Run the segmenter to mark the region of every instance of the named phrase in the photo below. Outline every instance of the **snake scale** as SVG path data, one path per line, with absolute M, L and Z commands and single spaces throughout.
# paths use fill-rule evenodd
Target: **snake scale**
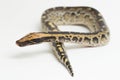
M 109 30 L 102 16 L 96 9 L 89 7 L 54 7 L 56 8 L 51 8 L 47 10 L 43 13 L 41 21 L 43 29 L 43 32 L 35 32 L 31 33 L 20 39 L 16 41 L 17 45 L 21 47 L 25 46 L 30 45 L 36 44 L 44 42 L 50 42 L 51 45 L 55 55 L 60 62 L 65 66 L 72 76 L 74 75 L 73 72 L 72 68 L 69 61 L 64 48 L 64 42 L 69 42 L 78 43 L 80 46 L 85 47 L 89 47 L 102 46 L 108 43 L 109 41 Z M 89 29 L 90 32 L 86 33 L 74 32 L 66 32 L 68 31 L 63 32 L 59 30 L 57 26 L 61 26 L 59 25 L 81 25 Z

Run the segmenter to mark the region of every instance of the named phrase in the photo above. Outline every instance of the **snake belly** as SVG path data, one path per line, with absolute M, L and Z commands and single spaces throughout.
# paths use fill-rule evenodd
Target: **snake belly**
M 42 22 L 43 32 L 35 32 L 31 33 L 20 39 L 16 41 L 17 44 L 22 47 L 23 46 L 31 45 L 40 43 L 45 42 L 51 42 L 52 49 L 54 50 L 56 56 L 61 63 L 65 65 L 65 66 L 68 70 L 70 72 L 71 76 L 73 76 L 73 72 L 69 61 L 64 48 L 64 44 L 62 43 L 66 42 L 77 43 L 81 45 L 79 46 L 86 47 L 93 47 L 106 45 L 109 41 L 109 30 L 105 22 L 103 17 L 102 16 L 96 9 L 89 7 L 54 7 L 56 8 L 51 8 L 45 11 L 42 16 Z M 59 25 L 82 25 L 87 28 L 88 28 L 90 32 L 89 33 L 73 32 L 69 32 L 65 31 L 65 32 L 59 30 L 57 26 L 61 26 Z

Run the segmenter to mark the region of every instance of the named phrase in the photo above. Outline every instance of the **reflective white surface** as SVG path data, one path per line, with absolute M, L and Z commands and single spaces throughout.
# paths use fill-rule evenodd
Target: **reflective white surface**
M 119 0 L 0 0 L 0 80 L 120 80 L 120 27 L 120 13 L 119 6 L 120 8 Z M 74 77 L 71 77 L 67 70 L 64 67 L 64 66 L 59 63 L 53 54 L 53 53 L 48 43 L 44 43 L 37 45 L 25 47 L 22 48 L 17 46 L 15 43 L 16 40 L 31 32 L 37 32 L 41 30 L 40 22 L 40 18 L 43 12 L 47 9 L 56 6 L 88 6 L 93 7 L 100 11 L 105 19 L 106 22 L 111 32 L 111 36 L 110 43 L 107 45 L 102 47 L 92 48 L 79 48 L 78 45 L 65 43 L 67 54 L 71 63 L 72 67 L 74 71 Z M 71 28 L 73 31 L 74 27 L 67 28 L 63 28 L 61 27 L 62 30 L 66 30 Z

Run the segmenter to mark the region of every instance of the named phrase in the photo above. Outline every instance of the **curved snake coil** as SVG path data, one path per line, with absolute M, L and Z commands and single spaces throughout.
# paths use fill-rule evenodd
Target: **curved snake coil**
M 52 50 L 53 48 L 54 53 L 59 61 L 67 68 L 71 75 L 72 77 L 73 75 L 73 71 L 67 56 L 64 47 L 64 42 L 70 42 L 77 43 L 84 47 L 92 47 L 105 45 L 109 40 L 109 30 L 103 18 L 99 12 L 96 9 L 88 7 L 54 7 L 56 8 L 51 8 L 45 11 L 42 16 L 42 22 L 43 32 L 34 32 L 29 34 L 17 41 L 16 40 L 17 45 L 21 46 L 22 47 L 24 46 L 36 44 L 44 42 L 51 42 Z M 60 25 L 82 25 L 86 27 L 90 30 L 90 33 L 70 32 L 63 32 L 59 30 L 57 26 L 59 26 Z

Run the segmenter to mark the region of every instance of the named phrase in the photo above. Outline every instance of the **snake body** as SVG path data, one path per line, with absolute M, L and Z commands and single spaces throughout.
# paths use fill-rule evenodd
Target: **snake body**
M 58 60 L 67 68 L 71 75 L 72 77 L 73 75 L 73 71 L 67 56 L 64 47 L 64 42 L 70 42 L 77 43 L 84 47 L 90 47 L 101 46 L 107 44 L 109 41 L 109 30 L 102 16 L 96 9 L 89 7 L 54 7 L 56 8 L 51 8 L 47 10 L 43 13 L 41 21 L 43 29 L 43 32 L 34 32 L 27 35 L 19 40 L 16 41 L 17 44 L 22 47 L 23 46 L 31 45 L 40 43 L 45 42 L 51 42 L 51 45 L 54 52 Z M 90 32 L 89 33 L 71 32 L 63 32 L 59 30 L 57 26 L 61 26 L 59 25 L 82 25 L 89 29 Z

